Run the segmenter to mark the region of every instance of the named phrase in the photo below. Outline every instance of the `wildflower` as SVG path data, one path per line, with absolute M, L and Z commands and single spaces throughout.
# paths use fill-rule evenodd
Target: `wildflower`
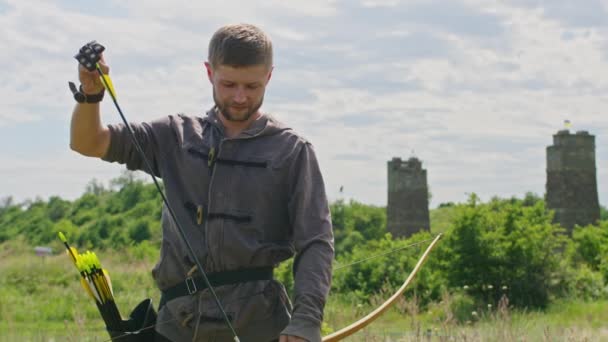
M 472 314 L 472 316 L 476 317 L 478 315 L 476 311 L 474 311 L 470 314 Z
M 488 304 L 487 306 L 490 311 L 492 308 L 492 304 Z
M 469 289 L 469 286 L 468 285 L 464 285 L 463 288 L 465 291 Z
M 493 285 L 489 285 L 486 287 L 490 290 L 492 290 L 493 289 Z
M 504 291 L 508 290 L 508 286 L 504 285 L 502 287 L 503 292 Z

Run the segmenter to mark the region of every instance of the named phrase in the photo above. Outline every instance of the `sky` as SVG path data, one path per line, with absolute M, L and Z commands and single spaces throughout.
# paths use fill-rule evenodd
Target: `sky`
M 208 41 L 217 28 L 225 24 L 243 22 L 259 25 L 273 39 L 275 67 L 262 109 L 288 124 L 315 146 L 330 201 L 349 198 L 368 204 L 387 205 L 387 162 L 394 157 L 418 157 L 427 171 L 432 208 L 444 202 L 463 202 L 471 192 L 486 200 L 492 197 L 522 197 L 528 191 L 543 195 L 546 181 L 546 147 L 552 144 L 552 135 L 564 127 L 564 120 L 571 120 L 571 131 L 585 130 L 596 136 L 596 164 L 600 204 L 608 203 L 608 23 L 608 0 L 451 0 L 364 0 L 154 1 L 0 0 L 0 199 L 11 195 L 16 201 L 53 196 L 74 199 L 82 195 L 87 184 L 94 179 L 105 184 L 119 176 L 124 167 L 79 155 L 69 149 L 70 115 L 75 104 L 66 82 L 77 81 L 77 63 L 73 56 L 83 44 L 94 39 L 103 44 L 120 104 L 129 121 L 140 122 L 179 112 L 202 116 L 213 104 L 211 89 L 204 70 Z M 102 102 L 103 123 L 121 121 L 111 101 Z

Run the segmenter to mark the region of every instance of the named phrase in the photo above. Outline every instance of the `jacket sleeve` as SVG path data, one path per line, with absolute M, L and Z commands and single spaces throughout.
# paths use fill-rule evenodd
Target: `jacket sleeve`
M 330 213 L 323 180 L 313 148 L 309 143 L 305 143 L 292 166 L 288 207 L 296 252 L 294 264 L 294 308 L 291 321 L 281 334 L 298 336 L 312 342 L 322 341 L 320 331 L 325 303 L 330 289 L 332 273 L 332 263 L 334 256 L 334 243 Z
M 152 168 L 154 175 L 160 177 L 159 161 L 162 159 L 161 154 L 161 147 L 166 144 L 170 129 L 170 118 L 169 117 L 146 123 L 130 123 L 133 133 L 141 147 Z M 126 164 L 127 169 L 132 170 L 139 170 L 150 173 L 140 153 L 135 146 L 127 128 L 123 123 L 107 125 L 110 132 L 110 145 L 106 154 L 102 159 L 109 162 L 116 162 L 122 164 Z

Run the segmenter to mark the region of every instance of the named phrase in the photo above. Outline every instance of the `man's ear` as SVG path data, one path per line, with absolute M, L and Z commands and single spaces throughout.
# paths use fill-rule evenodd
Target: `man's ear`
M 267 83 L 269 82 L 272 76 L 272 71 L 273 73 L 274 66 L 271 66 L 271 67 L 268 74 L 266 82 Z
M 206 68 L 207 74 L 209 80 L 213 85 L 213 70 L 211 64 L 208 62 L 204 62 L 204 64 Z

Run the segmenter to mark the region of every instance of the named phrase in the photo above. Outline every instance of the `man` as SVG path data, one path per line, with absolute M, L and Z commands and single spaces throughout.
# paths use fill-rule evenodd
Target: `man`
M 163 179 L 167 197 L 206 272 L 213 277 L 236 279 L 214 288 L 241 341 L 319 341 L 324 304 L 330 288 L 333 238 L 329 211 L 322 178 L 314 151 L 310 143 L 271 116 L 260 111 L 266 87 L 272 75 L 272 42 L 260 29 L 252 25 L 240 24 L 221 27 L 210 40 L 206 72 L 212 86 L 215 106 L 202 117 L 174 115 L 146 123 L 132 124 L 132 128 L 153 168 L 153 173 Z M 163 236 L 160 259 L 152 273 L 162 293 L 156 331 L 172 341 L 232 341 L 233 337 L 208 289 L 195 288 L 193 279 L 200 278 L 200 274 L 177 232 L 175 224 L 164 207 L 162 218 Z M 122 124 L 102 126 L 98 101 L 103 97 L 103 88 L 97 74 L 79 66 L 81 90 L 87 97 L 85 102 L 76 104 L 71 121 L 71 148 L 84 155 L 126 164 L 127 168 L 145 170 L 145 165 Z M 283 286 L 272 278 L 272 268 L 295 254 L 293 309 Z M 110 71 L 102 58 L 100 64 L 105 74 Z

